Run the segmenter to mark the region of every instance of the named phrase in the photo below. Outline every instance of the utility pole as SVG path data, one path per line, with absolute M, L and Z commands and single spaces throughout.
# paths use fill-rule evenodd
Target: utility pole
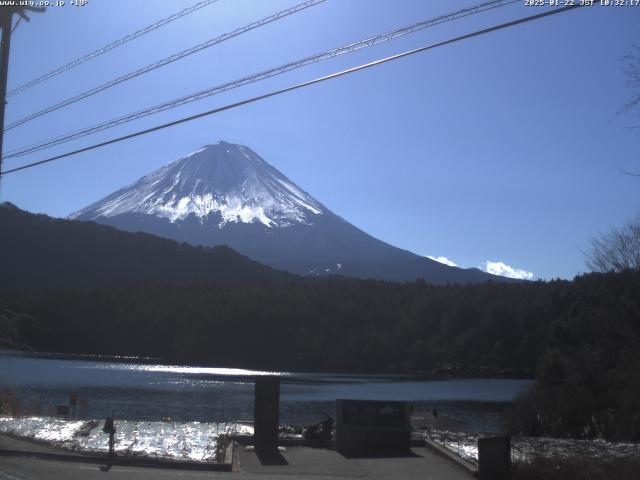
M 2 176 L 2 159 L 3 151 L 4 125 L 6 98 L 7 80 L 12 22 L 14 12 L 13 8 L 3 8 L 0 12 L 0 27 L 2 31 L 0 50 L 0 183 Z
M 0 182 L 2 178 L 2 162 L 4 138 L 4 127 L 8 71 L 13 14 L 16 13 L 23 19 L 29 22 L 29 18 L 25 13 L 26 11 L 37 12 L 45 12 L 45 7 L 24 7 L 11 6 L 7 7 L 0 7 L 0 27 L 2 31 L 0 50 Z

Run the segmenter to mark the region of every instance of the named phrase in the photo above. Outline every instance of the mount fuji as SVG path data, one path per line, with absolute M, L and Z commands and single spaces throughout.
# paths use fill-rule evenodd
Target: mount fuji
M 341 218 L 299 187 L 248 147 L 221 141 L 214 145 L 207 145 L 193 153 L 161 168 L 89 206 L 70 215 L 71 219 L 94 221 L 128 231 L 140 231 L 195 245 L 211 246 L 225 244 L 253 259 L 276 268 L 304 275 L 336 274 L 355 277 L 402 281 L 413 281 L 420 277 L 431 284 L 509 281 L 476 269 L 465 269 L 448 266 L 390 245 L 371 236 Z

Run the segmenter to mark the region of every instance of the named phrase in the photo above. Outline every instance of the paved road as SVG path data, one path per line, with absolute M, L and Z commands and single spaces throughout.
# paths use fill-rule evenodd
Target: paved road
M 386 458 L 346 459 L 334 451 L 301 447 L 288 448 L 279 459 L 267 458 L 260 459 L 254 452 L 248 452 L 241 446 L 237 471 L 229 473 L 225 472 L 204 472 L 120 466 L 114 466 L 107 473 L 98 465 L 86 463 L 67 462 L 15 457 L 0 457 L 0 480 L 21 480 L 44 479 L 50 480 L 101 479 L 124 479 L 145 480 L 160 479 L 200 479 L 209 478 L 247 480 L 305 479 L 342 480 L 367 479 L 376 480 L 388 479 L 401 480 L 407 479 L 470 480 L 470 475 L 439 456 L 423 448 L 414 448 L 412 457 Z
M 179 479 L 184 480 L 209 478 L 244 480 L 310 479 L 327 480 L 349 480 L 360 479 L 381 480 L 385 479 L 404 480 L 420 478 L 426 480 L 472 480 L 471 475 L 442 457 L 424 448 L 413 448 L 411 456 L 388 458 L 346 458 L 333 450 L 305 447 L 288 447 L 281 453 L 273 455 L 260 455 L 240 445 L 236 451 L 235 472 L 192 471 L 158 468 L 149 468 L 126 466 L 114 466 L 105 473 L 103 465 L 72 461 L 48 460 L 33 458 L 0 456 L 0 480 L 66 480 L 119 479 L 150 480 Z M 0 435 L 0 448 L 31 451 L 62 453 L 57 449 Z
M 107 472 L 102 471 L 100 466 L 88 463 L 77 463 L 13 457 L 0 458 L 0 480 L 24 480 L 39 479 L 56 480 L 95 479 L 133 479 L 137 480 L 156 479 L 198 479 L 211 478 L 217 472 L 197 472 L 174 470 L 114 466 Z

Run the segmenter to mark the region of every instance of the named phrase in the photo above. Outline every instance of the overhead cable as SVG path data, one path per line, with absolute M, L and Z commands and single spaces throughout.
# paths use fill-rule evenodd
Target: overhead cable
M 129 122 L 174 108 L 249 84 L 270 78 L 315 63 L 366 48 L 446 22 L 518 2 L 521 0 L 495 0 L 482 3 L 474 6 L 405 26 L 355 42 L 319 53 L 244 77 L 150 107 L 88 127 L 68 133 L 24 147 L 12 150 L 5 155 L 5 159 L 24 156 L 45 149 L 49 148 Z
M 321 77 L 230 104 L 146 129 L 98 143 L 65 153 L 10 169 L 0 174 L 0 176 L 24 170 L 82 153 L 171 127 L 177 125 L 215 114 L 282 94 L 353 73 L 429 50 L 500 30 L 572 10 L 584 6 L 580 4 L 575 4 L 550 10 L 534 15 L 521 18 L 446 40 L 407 51 Z
M 55 104 L 45 108 L 39 111 L 28 115 L 7 125 L 4 130 L 5 132 L 37 118 L 87 98 L 112 87 L 169 64 L 193 54 L 255 29 L 299 12 L 300 11 L 324 2 L 325 0 L 307 0 L 307 1 L 234 30 L 187 49 L 164 58 L 158 61 L 121 76 Z
M 34 86 L 60 74 L 68 71 L 75 67 L 95 58 L 124 44 L 183 17 L 220 0 L 203 0 L 195 4 L 134 32 L 104 46 L 73 60 L 72 61 L 34 79 L 13 89 L 7 93 L 7 97 L 18 94 Z

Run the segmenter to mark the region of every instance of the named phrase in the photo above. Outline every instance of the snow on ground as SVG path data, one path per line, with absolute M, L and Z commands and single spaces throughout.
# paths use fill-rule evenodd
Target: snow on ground
M 120 455 L 146 456 L 181 460 L 215 462 L 218 437 L 222 434 L 253 434 L 253 426 L 237 423 L 166 422 L 116 420 L 115 451 Z M 88 452 L 106 452 L 108 448 L 108 435 L 102 432 L 103 420 L 67 420 L 50 417 L 0 417 L 0 432 L 46 443 L 50 445 L 70 450 Z
M 513 461 L 524 460 L 536 456 L 548 457 L 553 456 L 568 457 L 577 456 L 600 457 L 634 457 L 640 455 L 640 443 L 624 442 L 610 442 L 602 439 L 586 440 L 563 439 L 544 437 L 525 437 L 513 436 L 511 440 L 512 450 L 512 457 Z M 428 433 L 430 439 L 444 446 L 455 454 L 472 463 L 477 464 L 478 460 L 477 442 L 481 435 L 455 432 L 433 430 Z
M 179 460 L 215 462 L 218 439 L 222 434 L 254 434 L 252 425 L 237 423 L 173 422 L 116 420 L 115 450 L 118 455 L 146 456 Z M 108 435 L 102 432 L 103 420 L 68 420 L 52 417 L 7 417 L 0 417 L 0 432 L 70 450 L 85 452 L 106 452 L 108 448 Z M 514 460 L 526 459 L 536 455 L 547 456 L 558 456 L 623 457 L 640 456 L 640 443 L 610 442 L 602 439 L 590 440 L 577 440 L 542 437 L 516 437 L 512 438 L 512 456 Z M 480 435 L 440 430 L 429 430 L 428 437 L 470 462 L 477 464 L 477 441 Z

